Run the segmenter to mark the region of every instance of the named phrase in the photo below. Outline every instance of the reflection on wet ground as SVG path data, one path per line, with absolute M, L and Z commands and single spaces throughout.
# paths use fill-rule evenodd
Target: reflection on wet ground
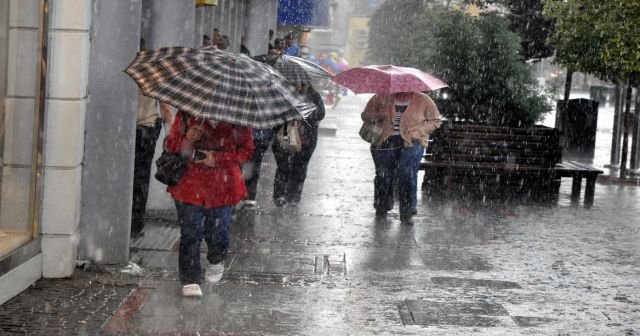
M 145 275 L 137 280 L 140 285 L 105 327 L 104 332 L 131 334 L 180 334 L 364 335 L 633 335 L 640 331 L 640 187 L 597 184 L 594 206 L 590 209 L 571 204 L 571 183 L 563 180 L 558 203 L 553 205 L 519 204 L 517 199 L 502 203 L 471 203 L 454 200 L 434 200 L 418 195 L 419 210 L 413 226 L 401 225 L 396 207 L 383 221 L 375 218 L 373 208 L 373 166 L 367 146 L 358 138 L 359 112 L 367 97 L 347 97 L 341 101 L 341 108 L 329 111 L 328 118 L 339 128 L 335 136 L 321 138 L 311 164 L 302 202 L 296 207 L 275 208 L 271 199 L 274 165 L 272 154 L 267 155 L 259 190 L 258 207 L 252 210 L 236 211 L 232 231 L 232 253 L 226 261 L 226 270 L 221 284 L 204 286 L 202 301 L 180 298 L 176 270 L 178 229 L 173 221 L 150 220 L 145 238 L 132 242 L 132 259 L 144 267 Z M 129 307 L 131 314 L 121 314 L 123 307 Z
M 360 123 L 357 98 L 351 102 L 343 100 L 342 110 L 330 111 L 339 130 L 334 137 L 322 137 L 311 164 L 302 202 L 296 207 L 275 208 L 271 199 L 274 164 L 271 155 L 266 156 L 257 209 L 237 211 L 233 227 L 233 250 L 222 285 L 205 288 L 204 312 L 179 319 L 163 319 L 158 307 L 177 298 L 176 283 L 162 283 L 151 298 L 154 308 L 144 309 L 130 324 L 155 330 L 156 321 L 167 328 L 191 328 L 206 331 L 288 334 L 429 334 L 452 335 L 482 334 L 493 335 L 516 334 L 630 334 L 640 332 L 640 215 L 639 188 L 627 186 L 597 185 L 594 205 L 590 210 L 571 204 L 571 181 L 563 181 L 558 204 L 519 204 L 517 199 L 501 203 L 472 203 L 454 200 L 428 199 L 419 193 L 419 207 L 414 226 L 401 225 L 396 208 L 385 219 L 376 219 L 373 210 L 373 166 L 367 146 L 358 139 L 357 130 Z M 223 311 L 233 312 L 234 319 L 214 318 L 205 324 L 207 317 Z M 173 260 L 161 268 L 176 268 Z

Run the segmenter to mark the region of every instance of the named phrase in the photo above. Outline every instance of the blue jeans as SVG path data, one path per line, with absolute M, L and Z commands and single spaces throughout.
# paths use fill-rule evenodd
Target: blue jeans
M 419 165 L 424 153 L 424 148 L 417 142 L 410 147 L 406 148 L 402 146 L 390 148 L 381 148 L 371 147 L 371 151 L 375 167 L 376 173 L 374 181 L 374 206 L 377 211 L 387 211 L 393 209 L 394 199 L 394 183 L 397 183 L 400 215 L 412 215 L 416 211 L 417 197 L 417 174 L 419 169 Z
M 175 201 L 179 223 L 181 228 L 180 233 L 181 237 L 179 251 L 179 274 L 180 280 L 183 285 L 190 284 L 201 284 L 202 272 L 200 261 L 200 246 L 203 238 L 207 244 L 208 249 L 207 258 L 210 263 L 215 264 L 223 261 L 229 249 L 229 227 L 231 219 L 232 207 L 228 206 L 209 209 L 196 205 Z

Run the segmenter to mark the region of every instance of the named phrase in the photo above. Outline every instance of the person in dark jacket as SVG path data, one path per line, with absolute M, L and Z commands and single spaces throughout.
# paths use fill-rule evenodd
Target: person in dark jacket
M 265 154 L 272 142 L 273 134 L 273 128 L 267 128 L 265 129 L 253 129 L 253 139 L 255 147 L 251 160 L 243 165 L 242 167 L 245 174 L 247 191 L 248 191 L 248 198 L 241 203 L 243 209 L 250 209 L 257 206 L 257 189 L 260 176 L 263 159 Z
M 300 151 L 293 153 L 286 150 L 279 145 L 278 141 L 274 141 L 272 147 L 277 165 L 275 176 L 273 197 L 275 205 L 279 207 L 283 206 L 287 204 L 296 205 L 300 202 L 304 183 L 306 178 L 309 162 L 316 147 L 318 139 L 318 129 L 320 121 L 324 119 L 325 115 L 325 110 L 323 101 L 319 93 L 312 88 L 310 84 L 306 83 L 297 83 L 298 91 L 308 97 L 316 106 L 316 110 L 308 117 L 300 122 L 300 130 L 302 141 L 302 147 Z M 279 129 L 281 126 L 273 130 L 275 134 Z

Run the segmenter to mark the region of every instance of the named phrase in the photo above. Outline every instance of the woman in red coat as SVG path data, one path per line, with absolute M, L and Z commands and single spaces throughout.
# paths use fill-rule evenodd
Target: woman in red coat
M 179 252 L 179 272 L 183 295 L 199 297 L 203 295 L 199 286 L 202 276 L 199 251 L 202 238 L 206 241 L 208 248 L 207 258 L 210 263 L 205 276 L 208 282 L 216 282 L 220 280 L 224 269 L 223 260 L 229 249 L 228 231 L 231 219 L 232 208 L 245 197 L 246 191 L 240 165 L 251 158 L 254 146 L 250 128 L 236 126 L 223 122 L 207 121 L 191 117 L 187 118 L 187 130 L 185 135 L 183 111 L 179 111 L 175 119 L 166 144 L 166 149 L 171 152 L 179 152 L 190 160 L 183 176 L 177 185 L 171 186 L 167 189 L 175 201 L 181 232 L 181 238 Z

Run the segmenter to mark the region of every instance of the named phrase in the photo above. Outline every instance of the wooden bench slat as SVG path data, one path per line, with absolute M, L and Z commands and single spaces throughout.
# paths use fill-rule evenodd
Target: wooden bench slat
M 459 154 L 450 154 L 440 153 L 432 156 L 432 160 L 458 162 L 481 162 L 504 163 L 532 165 L 553 166 L 555 162 L 546 158 L 534 157 L 511 156 L 507 155 L 495 155 L 495 156 Z
M 495 165 L 495 164 L 480 162 L 446 162 L 428 161 L 424 161 L 419 164 L 423 167 L 429 167 L 427 166 L 457 169 L 461 168 L 466 169 L 489 169 L 493 171 L 549 171 L 556 168 L 550 167 L 546 167 L 534 165 L 506 164 Z
M 518 149 L 522 150 L 526 149 L 539 150 L 549 150 L 547 149 L 558 150 L 562 148 L 552 146 L 548 143 L 525 143 L 501 141 L 489 140 L 454 139 L 434 139 L 434 142 L 428 147 L 429 151 L 433 151 L 441 147 L 457 147 L 461 146 L 466 147 L 492 148 L 513 149 Z
M 472 125 L 467 125 L 446 123 L 439 129 L 435 132 L 439 132 L 460 131 L 470 133 L 490 133 L 513 134 L 545 135 L 559 134 L 560 133 L 557 129 L 542 126 L 525 128 L 513 128 L 492 126 Z
M 462 139 L 485 140 L 515 141 L 525 141 L 531 143 L 547 143 L 554 140 L 560 136 L 531 135 L 521 134 L 509 134 L 487 133 L 475 133 L 453 132 L 447 132 L 449 133 L 444 133 L 442 138 L 447 140 L 450 139 Z

